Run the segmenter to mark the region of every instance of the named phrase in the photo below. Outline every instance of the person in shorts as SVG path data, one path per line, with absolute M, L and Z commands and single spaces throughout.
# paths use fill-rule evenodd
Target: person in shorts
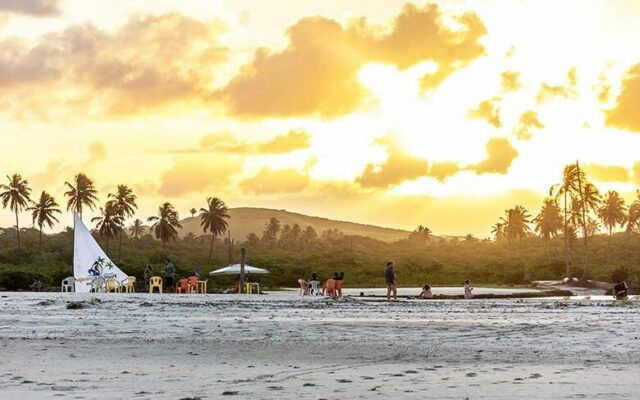
M 397 293 L 396 274 L 394 270 L 394 262 L 388 262 L 384 272 L 385 279 L 387 287 L 387 299 L 390 300 L 392 293 L 395 301 L 397 298 Z

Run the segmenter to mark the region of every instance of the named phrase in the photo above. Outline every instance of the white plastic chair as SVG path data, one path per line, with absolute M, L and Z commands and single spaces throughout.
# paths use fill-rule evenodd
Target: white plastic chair
M 92 288 L 95 293 L 100 292 L 104 292 L 104 288 L 105 280 L 102 276 L 98 276 L 93 279 L 91 284 Z
M 319 290 L 321 282 L 317 280 L 312 280 L 308 282 L 308 283 L 310 287 L 310 294 L 313 295 L 318 295 L 320 294 L 320 290 Z
M 73 277 L 68 277 L 64 279 L 63 278 L 61 285 L 61 292 L 75 292 L 75 278 Z

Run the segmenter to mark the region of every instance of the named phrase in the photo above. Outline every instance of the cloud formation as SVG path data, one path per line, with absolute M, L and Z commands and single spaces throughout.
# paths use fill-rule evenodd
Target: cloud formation
M 328 117 L 343 115 L 357 108 L 368 93 L 358 82 L 358 71 L 368 62 L 382 62 L 395 65 L 402 69 L 427 60 L 437 62 L 443 71 L 453 71 L 452 66 L 465 63 L 483 54 L 484 50 L 477 40 L 487 32 L 478 16 L 469 12 L 455 19 L 460 29 L 451 29 L 443 22 L 444 16 L 436 5 L 428 5 L 423 7 L 407 4 L 388 29 L 369 25 L 365 18 L 353 19 L 345 26 L 331 19 L 320 17 L 303 18 L 288 29 L 289 44 L 285 49 L 277 51 L 261 48 L 256 51 L 252 62 L 244 66 L 236 77 L 231 80 L 217 95 L 226 103 L 230 114 L 246 117 L 287 117 L 303 115 L 317 115 Z
M 163 173 L 160 180 L 160 186 L 158 190 L 161 195 L 171 197 L 179 197 L 191 193 L 195 193 L 210 190 L 215 190 L 219 191 L 230 183 L 232 177 L 242 171 L 243 165 L 242 161 L 236 157 L 209 156 L 197 154 L 195 155 L 178 155 L 173 158 L 173 164 L 171 168 Z
M 521 88 L 522 85 L 519 81 L 520 73 L 515 71 L 504 71 L 501 76 L 501 87 L 503 92 L 511 92 L 516 91 Z
M 594 163 L 588 163 L 583 165 L 585 172 L 589 177 L 598 182 L 628 182 L 630 178 L 630 174 L 628 169 L 624 167 L 618 166 L 605 166 Z
M 178 13 L 159 15 L 139 15 L 131 17 L 126 24 L 112 34 L 89 23 L 72 25 L 61 31 L 42 35 L 33 41 L 10 38 L 0 41 L 0 99 L 9 103 L 9 109 L 19 116 L 46 117 L 55 112 L 79 114 L 90 116 L 118 116 L 135 114 L 172 105 L 200 102 L 208 95 L 212 78 L 212 66 L 226 59 L 227 50 L 218 44 L 217 37 L 225 28 L 221 22 L 202 22 Z
M 240 185 L 244 192 L 262 195 L 276 194 L 295 193 L 303 191 L 310 183 L 310 179 L 308 175 L 304 174 L 293 168 L 279 169 L 273 169 L 269 167 L 263 167 L 256 175 L 242 181 Z
M 533 129 L 543 129 L 544 125 L 539 119 L 537 112 L 532 110 L 526 110 L 520 117 L 517 125 L 515 129 L 515 134 L 518 139 L 523 140 L 528 140 L 532 138 L 533 133 Z
M 606 123 L 610 126 L 636 132 L 640 132 L 640 111 L 639 107 L 640 101 L 640 64 L 637 64 L 627 72 L 623 78 L 621 91 L 615 102 L 615 107 L 606 111 Z
M 575 98 L 577 95 L 577 73 L 575 67 L 567 71 L 566 82 L 562 84 L 550 84 L 544 81 L 541 85 L 536 96 L 536 101 L 539 103 L 548 102 L 556 98 L 562 98 L 566 99 Z
M 485 120 L 492 125 L 497 128 L 501 128 L 502 124 L 500 116 L 500 110 L 498 106 L 501 99 L 499 98 L 491 98 L 493 99 L 482 100 L 476 108 L 468 111 L 467 116 L 471 118 L 481 119 Z
M 60 13 L 59 0 L 0 0 L 0 12 L 9 12 L 40 17 L 45 17 L 58 15 Z
M 211 153 L 224 154 L 247 155 L 284 154 L 310 147 L 311 135 L 304 131 L 300 130 L 291 130 L 285 134 L 277 135 L 272 139 L 264 142 L 254 143 L 239 140 L 234 133 L 226 131 L 206 134 L 199 142 L 199 148 L 179 152 L 184 153 Z
M 385 188 L 422 177 L 427 175 L 429 168 L 429 164 L 427 160 L 409 154 L 402 149 L 390 138 L 378 139 L 377 143 L 387 147 L 388 158 L 382 164 L 367 164 L 362 174 L 356 178 L 356 183 L 365 188 Z
M 491 138 L 486 144 L 487 158 L 479 163 L 477 164 L 468 166 L 467 169 L 475 171 L 478 174 L 493 173 L 502 174 L 506 174 L 514 159 L 517 157 L 518 153 L 516 149 L 511 145 L 508 139 L 504 138 Z

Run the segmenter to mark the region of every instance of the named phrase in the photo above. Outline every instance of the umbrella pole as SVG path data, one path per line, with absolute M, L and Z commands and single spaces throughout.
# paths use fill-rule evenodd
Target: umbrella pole
M 245 285 L 245 254 L 246 252 L 244 247 L 242 247 L 241 249 L 241 253 L 240 274 L 240 284 L 239 293 L 241 294 Z

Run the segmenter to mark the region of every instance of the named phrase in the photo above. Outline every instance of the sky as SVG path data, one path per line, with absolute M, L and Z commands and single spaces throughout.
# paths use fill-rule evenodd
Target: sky
M 437 234 L 489 236 L 490 227 L 506 210 L 520 203 L 535 216 L 551 186 L 560 181 L 563 166 L 578 160 L 600 191 L 617 190 L 630 202 L 640 184 L 640 23 L 640 3 L 632 0 L 602 1 L 497 0 L 416 2 L 388 0 L 157 1 L 134 0 L 0 0 L 0 176 L 19 173 L 29 181 L 36 199 L 44 189 L 65 206 L 64 183 L 81 171 L 94 179 L 103 203 L 119 183 L 131 186 L 137 195 L 141 219 L 154 214 L 161 203 L 169 201 L 186 217 L 190 208 L 204 207 L 207 196 L 221 197 L 229 207 L 268 207 L 337 219 L 408 229 L 424 224 Z M 10 210 L 0 210 L 0 225 L 13 224 Z M 68 212 L 60 225 L 72 225 Z M 30 218 L 25 213 L 21 223 L 29 226 Z

